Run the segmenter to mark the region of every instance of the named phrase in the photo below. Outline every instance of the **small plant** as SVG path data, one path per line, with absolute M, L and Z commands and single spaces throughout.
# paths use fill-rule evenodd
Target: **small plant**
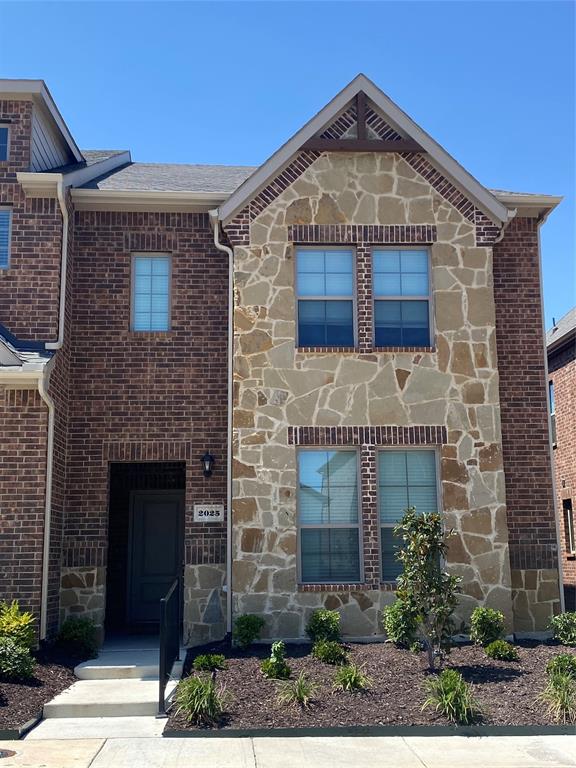
M 412 648 L 417 642 L 417 632 L 418 622 L 416 616 L 409 607 L 402 600 L 397 599 L 394 603 L 384 608 L 382 612 L 382 621 L 387 639 L 399 647 L 408 648 Z
M 538 700 L 546 704 L 548 713 L 556 722 L 567 723 L 576 723 L 576 681 L 569 674 L 559 671 L 554 671 L 549 677 L 547 685 L 543 692 L 539 695 Z
M 220 654 L 201 654 L 196 657 L 193 662 L 193 668 L 198 671 L 204 671 L 211 672 L 217 670 L 222 670 L 226 669 L 226 660 L 224 655 Z
M 337 611 L 325 609 L 317 609 L 312 614 L 306 627 L 306 632 L 313 643 L 322 640 L 335 641 L 339 641 L 341 636 L 340 631 L 340 615 Z
M 564 645 L 571 646 L 576 646 L 576 612 L 566 612 L 553 617 L 549 623 L 549 628 L 552 630 L 554 638 Z
M 490 642 L 485 648 L 485 652 L 488 657 L 496 660 L 507 661 L 519 661 L 519 656 L 516 647 L 504 640 L 500 639 Z
M 321 640 L 314 643 L 311 654 L 314 658 L 327 664 L 336 665 L 341 665 L 346 664 L 348 657 L 348 653 L 345 647 L 337 641 L 331 640 Z
M 422 709 L 432 707 L 443 715 L 451 722 L 461 725 L 468 725 L 482 717 L 482 710 L 474 696 L 471 686 L 465 681 L 460 673 L 453 669 L 445 669 L 438 675 L 430 677 L 425 683 L 425 690 L 428 695 Z
M 28 679 L 32 676 L 35 666 L 35 662 L 29 650 L 15 641 L 14 639 L 7 637 L 0 637 L 0 677 L 9 680 L 23 680 Z
M 335 674 L 333 686 L 336 690 L 347 691 L 360 691 L 370 687 L 371 681 L 369 677 L 363 673 L 362 668 L 354 664 L 351 664 L 340 667 Z
M 483 646 L 487 646 L 504 636 L 504 626 L 505 618 L 502 612 L 488 607 L 476 607 L 471 615 L 471 623 L 470 636 L 472 641 Z
M 19 607 L 18 601 L 14 600 L 10 603 L 4 602 L 0 602 L 0 638 L 7 637 L 12 639 L 21 646 L 30 650 L 35 647 L 36 643 L 35 628 L 34 629 L 35 618 L 31 612 L 21 611 Z
M 59 646 L 76 656 L 86 658 L 95 658 L 98 654 L 98 646 L 97 628 L 95 622 L 89 618 L 80 617 L 76 618 L 69 618 L 65 620 L 60 629 L 57 640 Z
M 309 680 L 305 673 L 301 672 L 295 680 L 289 680 L 278 684 L 278 701 L 282 704 L 296 704 L 306 709 L 310 704 L 313 696 L 317 689 L 316 684 Z
M 283 641 L 277 641 L 272 644 L 270 658 L 264 660 L 261 664 L 261 670 L 263 675 L 267 678 L 284 680 L 290 677 L 291 669 L 285 660 L 285 645 Z
M 264 619 L 259 616 L 248 614 L 238 616 L 234 623 L 233 634 L 233 639 L 236 645 L 243 649 L 248 648 L 255 640 L 259 638 L 265 623 Z
M 175 695 L 176 713 L 183 713 L 188 722 L 196 725 L 209 726 L 218 724 L 224 712 L 227 702 L 226 690 L 221 686 L 217 686 L 212 677 L 190 676 L 179 682 Z
M 551 677 L 557 673 L 564 674 L 576 681 L 576 656 L 568 653 L 562 653 L 556 655 L 548 661 L 546 668 L 547 675 Z

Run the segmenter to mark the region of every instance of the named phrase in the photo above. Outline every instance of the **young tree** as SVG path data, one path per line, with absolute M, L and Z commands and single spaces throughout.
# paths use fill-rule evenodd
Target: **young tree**
M 444 534 L 441 515 L 437 513 L 417 514 L 414 507 L 405 510 L 404 516 L 394 530 L 395 536 L 401 538 L 403 543 L 396 556 L 402 562 L 403 572 L 397 579 L 397 595 L 417 616 L 419 631 L 425 643 L 430 669 L 434 669 L 437 658 L 441 663 L 453 629 L 452 615 L 457 603 L 460 577 L 449 574 L 443 568 L 443 562 L 447 549 L 446 539 L 453 531 Z

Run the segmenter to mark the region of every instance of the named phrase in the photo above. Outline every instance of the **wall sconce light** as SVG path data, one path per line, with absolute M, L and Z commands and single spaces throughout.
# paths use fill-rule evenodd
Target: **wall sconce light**
M 204 477 L 210 477 L 212 474 L 213 466 L 215 460 L 213 455 L 207 450 L 201 458 L 202 469 Z

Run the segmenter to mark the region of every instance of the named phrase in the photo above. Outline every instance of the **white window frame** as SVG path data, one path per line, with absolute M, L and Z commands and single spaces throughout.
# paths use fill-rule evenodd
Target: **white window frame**
M 399 522 L 404 510 L 401 510 L 399 520 L 395 523 L 382 523 L 380 519 L 380 496 L 381 492 L 380 477 L 380 464 L 379 457 L 381 453 L 388 452 L 395 452 L 424 451 L 433 452 L 435 457 L 436 491 L 436 500 L 437 512 L 442 515 L 441 479 L 440 474 L 441 465 L 440 462 L 440 451 L 436 446 L 416 445 L 408 446 L 396 445 L 394 446 L 378 446 L 376 454 L 376 485 L 378 528 L 379 566 L 380 579 L 381 583 L 397 583 L 386 581 L 383 577 L 382 528 L 389 528 L 393 529 Z
M 562 507 L 564 527 L 565 541 L 567 552 L 570 556 L 576 555 L 576 536 L 574 511 L 571 498 L 562 499 Z
M 300 585 L 317 584 L 364 584 L 363 532 L 362 491 L 360 453 L 358 446 L 327 446 L 300 446 L 296 452 L 296 516 L 297 538 L 297 580 Z M 356 525 L 345 523 L 311 524 L 301 525 L 300 520 L 300 464 L 299 457 L 302 452 L 339 452 L 356 453 L 356 474 L 358 505 L 358 521 Z M 354 581 L 346 579 L 338 579 L 327 581 L 304 581 L 302 577 L 302 562 L 301 531 L 305 529 L 348 529 L 346 530 L 358 528 L 359 564 L 359 579 Z
M 296 348 L 309 345 L 300 345 L 299 334 L 299 301 L 352 301 L 353 327 L 353 345 L 349 348 L 355 348 L 358 343 L 357 302 L 357 264 L 356 247 L 352 246 L 340 245 L 335 246 L 323 244 L 301 246 L 299 245 L 294 245 L 294 274 L 296 326 Z M 298 254 L 302 251 L 327 251 L 325 250 L 352 252 L 352 295 L 343 296 L 309 295 L 301 296 L 298 292 Z M 330 348 L 330 345 L 323 344 L 317 346 Z M 333 345 L 335 349 L 346 345 Z
M 6 155 L 6 159 L 0 159 L 0 163 L 4 162 L 8 162 L 10 158 L 10 149 L 11 129 L 10 125 L 0 122 L 0 129 L 6 128 L 7 132 Z
M 372 304 L 373 326 L 372 331 L 374 348 L 383 349 L 387 347 L 376 346 L 376 301 L 428 301 L 428 312 L 429 334 L 427 346 L 434 346 L 435 333 L 434 320 L 431 249 L 426 246 L 399 246 L 389 245 L 383 246 L 373 245 L 371 249 L 372 293 Z M 379 251 L 413 251 L 426 252 L 428 261 L 428 292 L 427 296 L 398 296 L 394 295 L 376 296 L 375 285 L 374 254 Z
M 8 211 L 8 237 L 7 258 L 7 262 L 5 266 L 0 265 L 0 271 L 9 269 L 11 265 L 11 249 L 12 241 L 13 209 L 8 206 L 4 206 L 0 205 L 0 211 Z
M 131 300 L 130 323 L 130 331 L 137 334 L 167 333 L 172 330 L 172 254 L 163 252 L 133 252 L 131 262 Z M 168 258 L 168 328 L 164 330 L 140 330 L 135 328 L 135 319 L 136 297 L 135 287 L 136 287 L 136 258 Z

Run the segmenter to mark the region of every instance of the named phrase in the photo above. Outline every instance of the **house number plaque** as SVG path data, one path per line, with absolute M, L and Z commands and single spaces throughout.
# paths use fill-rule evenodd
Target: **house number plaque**
M 222 522 L 224 519 L 224 505 L 220 504 L 194 504 L 194 522 Z

